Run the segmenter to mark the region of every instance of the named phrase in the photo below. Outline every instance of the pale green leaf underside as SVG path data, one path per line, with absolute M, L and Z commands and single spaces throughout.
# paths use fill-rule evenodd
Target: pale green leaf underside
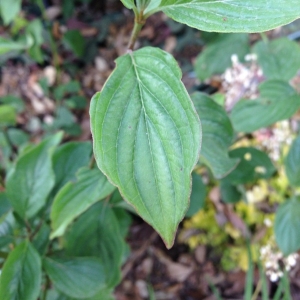
M 69 182 L 59 191 L 54 200 L 51 213 L 52 231 L 51 238 L 57 237 L 63 235 L 68 225 L 77 217 L 85 211 L 96 202 L 108 196 L 116 188 L 110 184 L 105 176 L 97 169 L 90 170 L 88 167 L 82 167 L 77 175 L 77 182 Z
M 147 47 L 137 51 L 118 58 L 116 68 L 110 77 L 102 91 L 94 96 L 91 106 L 91 127 L 93 135 L 95 156 L 98 166 L 119 189 L 124 198 L 133 205 L 139 214 L 160 233 L 168 247 L 172 246 L 175 232 L 188 207 L 191 181 L 190 174 L 198 159 L 201 142 L 201 129 L 200 122 L 192 103 L 181 81 L 181 72 L 176 62 L 170 54 L 156 48 Z
M 250 133 L 254 131 L 271 125 L 276 122 L 290 118 L 300 107 L 300 96 L 295 91 L 287 82 L 276 80 L 269 80 L 260 85 L 260 98 L 253 100 L 240 100 L 234 107 L 230 116 L 234 129 L 238 132 L 243 132 Z
M 203 141 L 202 149 L 200 158 L 211 170 L 216 178 L 222 178 L 235 168 L 239 160 L 237 159 L 230 158 L 228 154 L 228 149 L 232 142 L 233 138 L 233 129 L 230 121 L 224 109 L 208 96 L 202 93 L 195 93 L 192 97 L 193 101 L 202 123 Z
M 135 0 L 121 0 L 125 7 L 128 7 L 126 8 L 131 9 L 135 6 L 134 1 Z
M 161 10 L 171 18 L 177 21 L 204 31 L 229 32 L 260 32 L 272 29 L 282 25 L 287 24 L 300 17 L 300 9 L 299 0 L 222 0 L 162 0 L 159 10 Z

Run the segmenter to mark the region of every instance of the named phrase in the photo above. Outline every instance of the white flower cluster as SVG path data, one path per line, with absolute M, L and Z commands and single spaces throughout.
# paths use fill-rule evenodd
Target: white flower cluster
M 284 270 L 288 272 L 297 264 L 297 260 L 299 256 L 297 253 L 290 254 L 289 256 L 285 257 L 284 257 L 282 253 L 273 246 L 271 244 L 267 244 L 269 245 L 263 246 L 260 250 L 260 258 L 264 265 L 266 271 L 266 275 L 269 277 L 272 282 L 276 282 L 279 278 L 283 276 L 283 274 Z
M 245 56 L 246 64 L 240 63 L 236 54 L 231 57 L 232 63 L 232 67 L 227 69 L 223 75 L 222 86 L 225 92 L 225 107 L 227 111 L 231 111 L 234 105 L 242 98 L 248 98 L 253 99 L 257 98 L 258 94 L 258 86 L 263 80 L 263 74 L 262 70 L 258 65 L 256 61 L 257 57 L 253 54 Z
M 273 128 L 268 128 L 262 129 L 254 133 L 254 135 L 256 138 L 268 153 L 273 161 L 278 161 L 281 157 L 281 153 L 284 146 L 286 145 L 290 146 L 293 140 L 293 136 L 291 126 L 289 120 L 285 120 L 280 122 L 277 122 Z

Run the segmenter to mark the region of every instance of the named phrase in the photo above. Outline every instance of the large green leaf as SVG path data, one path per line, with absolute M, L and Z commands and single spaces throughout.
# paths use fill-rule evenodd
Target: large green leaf
M 285 160 L 285 170 L 290 184 L 294 186 L 300 186 L 300 136 L 298 136 L 293 142 L 293 143 Z
M 68 255 L 73 256 L 96 256 L 100 258 L 103 263 L 106 276 L 106 286 L 112 288 L 118 284 L 120 279 L 120 271 L 124 248 L 124 239 L 121 234 L 118 222 L 113 210 L 104 202 L 98 202 L 75 221 L 70 230 L 66 235 L 65 247 Z
M 201 142 L 201 124 L 191 101 L 180 79 L 182 74 L 174 58 L 169 54 L 157 48 L 147 47 L 137 51 L 129 53 L 117 59 L 117 66 L 102 90 L 101 94 L 97 93 L 92 100 L 90 112 L 95 155 L 98 166 L 114 185 L 118 187 L 121 193 L 128 202 L 133 205 L 139 214 L 160 233 L 168 248 L 172 246 L 178 224 L 183 218 L 188 207 L 191 181 L 191 172 L 198 159 Z
M 115 187 L 109 183 L 106 177 L 97 169 L 90 169 L 87 167 L 83 167 L 78 173 L 76 182 L 69 182 L 61 189 L 55 198 L 51 211 L 52 231 L 51 238 L 57 237 L 63 235 L 68 225 L 78 216 L 85 211 L 96 202 L 104 198 L 113 192 Z
M 222 180 L 225 182 L 229 182 L 235 184 L 241 184 L 253 182 L 259 179 L 266 179 L 272 176 L 276 170 L 273 164 L 268 155 L 264 152 L 255 148 L 251 147 L 242 147 L 233 150 L 229 153 L 230 157 L 239 159 L 240 161 L 239 165 L 227 176 Z
M 261 41 L 254 46 L 253 50 L 257 55 L 259 64 L 262 68 L 264 74 L 268 79 L 289 80 L 294 76 L 300 68 L 300 47 L 296 42 L 292 41 L 287 38 L 280 38 L 269 42 Z
M 241 100 L 235 105 L 230 115 L 233 126 L 236 131 L 249 133 L 264 127 L 269 126 L 278 121 L 290 118 L 300 107 L 300 96 L 295 91 L 287 82 L 276 80 L 271 80 L 265 82 L 260 85 L 260 97 L 255 100 Z
M 38 254 L 32 245 L 27 241 L 25 241 L 17 246 L 9 255 L 5 263 L 1 274 L 0 281 L 0 292 L 1 300 L 36 300 L 39 294 L 41 282 L 41 260 Z
M 53 167 L 55 175 L 55 181 L 56 181 L 54 189 L 54 194 L 69 181 L 77 179 L 75 175 L 79 168 L 87 165 L 91 157 L 92 148 L 90 142 L 69 142 L 57 148 L 53 155 Z
M 237 159 L 233 159 L 228 156 L 228 148 L 231 144 L 233 139 L 233 131 L 231 123 L 224 109 L 205 94 L 201 93 L 195 93 L 192 97 L 194 103 L 201 120 L 203 135 L 201 156 L 200 159 L 209 166 L 216 178 L 222 178 L 232 170 L 237 165 L 238 161 Z
M 3 20 L 4 25 L 8 25 L 17 15 L 20 11 L 21 7 L 21 0 L 1 0 L 0 3 L 0 14 Z
M 68 259 L 50 258 L 48 257 L 43 260 L 43 265 L 47 273 L 57 290 L 70 297 L 81 299 L 92 297 L 98 293 L 104 286 L 105 280 L 105 272 L 99 260 L 95 258 L 73 258 Z
M 287 24 L 300 17 L 300 8 L 298 0 L 274 0 L 270 1 L 254 0 L 166 0 L 162 0 L 159 8 L 154 11 L 161 10 L 166 13 L 169 17 L 177 21 L 204 31 L 229 32 L 260 32 L 269 30 L 282 25 Z
M 274 231 L 275 229 L 275 235 L 276 241 L 280 249 L 284 255 L 287 255 L 297 251 L 300 249 L 300 236 L 299 232 L 300 224 L 300 199 L 295 197 L 296 198 L 291 199 L 280 205 L 276 213 L 275 224 Z
M 247 34 L 238 34 L 234 33 L 232 34 L 222 34 L 219 36 L 202 51 L 197 58 L 195 68 L 196 73 L 199 79 L 203 80 L 208 78 L 215 74 L 219 74 L 223 73 L 226 69 L 232 65 L 231 58 L 232 54 L 236 54 L 240 60 L 243 60 L 246 54 L 249 53 L 249 39 Z
M 23 154 L 19 158 L 14 169 L 8 178 L 7 181 L 6 189 L 8 197 L 15 211 L 24 219 L 33 217 L 45 204 L 49 194 L 54 185 L 55 178 L 52 168 L 52 153 L 55 146 L 58 145 L 62 137 L 62 133 L 58 133 L 39 144 Z

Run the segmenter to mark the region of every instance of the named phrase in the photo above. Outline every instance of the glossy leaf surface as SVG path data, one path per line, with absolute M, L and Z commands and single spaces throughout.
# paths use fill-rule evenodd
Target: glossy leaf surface
M 252 0 L 162 0 L 159 9 L 166 13 L 169 17 L 177 21 L 199 29 L 205 31 L 228 32 L 259 32 L 266 31 L 281 25 L 287 24 L 300 17 L 300 9 L 298 0 L 274 0 L 270 1 Z
M 231 144 L 233 139 L 233 131 L 231 123 L 224 109 L 208 96 L 202 93 L 195 93 L 192 97 L 194 103 L 201 120 L 203 134 L 202 147 L 200 159 L 211 169 L 216 178 L 222 178 L 237 166 L 238 161 L 237 159 L 233 159 L 228 156 L 228 148 Z
M 55 198 L 52 208 L 51 214 L 52 230 L 51 238 L 57 237 L 63 235 L 67 227 L 72 221 L 96 202 L 106 197 L 114 191 L 115 187 L 109 183 L 105 175 L 103 175 L 98 169 L 90 169 L 84 166 L 78 173 L 76 182 L 69 182 L 61 189 Z
M 258 58 L 258 64 L 262 67 L 264 75 L 269 79 L 273 79 L 284 80 L 288 81 L 294 76 L 300 68 L 300 47 L 296 42 L 292 41 L 287 38 L 280 38 L 269 42 L 261 41 L 256 44 L 253 49 L 254 53 L 256 53 Z
M 54 177 L 54 173 L 52 169 L 52 152 L 54 147 L 58 145 L 61 139 L 62 135 L 59 133 L 47 139 L 20 156 L 14 169 L 7 180 L 7 195 L 15 211 L 24 219 L 33 217 L 44 205 L 50 192 L 54 185 L 55 178 Z
M 300 249 L 300 234 L 299 236 L 300 220 L 299 216 L 300 214 L 300 202 L 299 198 L 295 198 L 291 199 L 280 205 L 276 213 L 275 224 L 275 235 L 276 241 L 280 249 L 284 255 L 287 255 L 297 251 Z
M 285 160 L 285 170 L 290 184 L 294 186 L 300 186 L 300 137 L 298 136 L 293 142 L 293 143 Z
M 48 258 L 43 259 L 43 265 L 47 273 L 57 290 L 70 297 L 78 299 L 84 299 L 95 295 L 104 287 L 105 275 L 102 265 L 98 259 L 94 258 L 74 258 L 70 259 Z
M 300 107 L 300 96 L 295 91 L 287 82 L 276 80 L 269 80 L 260 85 L 260 95 L 258 99 L 252 100 L 241 100 L 235 105 L 230 115 L 233 126 L 236 131 L 250 133 L 261 128 L 269 126 L 275 122 L 290 118 Z
M 32 245 L 27 241 L 25 241 L 17 246 L 9 255 L 5 263 L 1 274 L 0 281 L 0 292 L 1 300 L 36 300 L 39 294 L 41 282 L 41 260 L 38 254 Z
M 177 63 L 171 55 L 156 48 L 147 47 L 135 52 L 127 54 L 117 59 L 117 66 L 101 92 L 95 95 L 92 101 L 90 111 L 95 155 L 98 166 L 114 185 L 118 187 L 125 200 L 132 204 L 140 215 L 159 232 L 168 247 L 172 246 L 174 237 L 178 224 L 183 218 L 188 207 L 191 181 L 191 172 L 198 159 L 201 142 L 201 125 L 193 105 L 180 79 L 182 75 Z

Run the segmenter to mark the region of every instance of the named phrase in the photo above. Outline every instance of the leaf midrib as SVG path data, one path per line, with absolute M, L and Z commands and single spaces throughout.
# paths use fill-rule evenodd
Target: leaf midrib
M 146 111 L 142 94 L 141 85 L 143 85 L 138 73 L 136 63 L 135 63 L 133 55 L 130 55 L 131 60 L 133 65 L 139 89 L 139 91 L 142 107 L 141 112 L 143 111 L 145 118 L 145 125 L 149 148 L 151 155 L 151 162 L 153 170 L 155 177 L 156 188 L 159 199 L 160 208 L 161 212 L 161 216 L 163 213 L 162 201 L 158 186 L 157 176 L 155 166 L 154 166 L 152 150 L 150 139 L 148 126 L 146 118 L 150 119 L 149 118 Z M 165 218 L 163 218 L 164 226 L 164 228 L 168 228 L 166 226 Z M 176 217 L 176 205 L 174 205 L 175 211 L 174 217 L 175 215 Z M 170 171 L 172 178 L 173 180 L 173 175 L 171 171 Z M 175 225 L 175 216 L 174 218 L 174 223 Z M 169 163 L 168 156 L 167 158 L 167 159 Z

